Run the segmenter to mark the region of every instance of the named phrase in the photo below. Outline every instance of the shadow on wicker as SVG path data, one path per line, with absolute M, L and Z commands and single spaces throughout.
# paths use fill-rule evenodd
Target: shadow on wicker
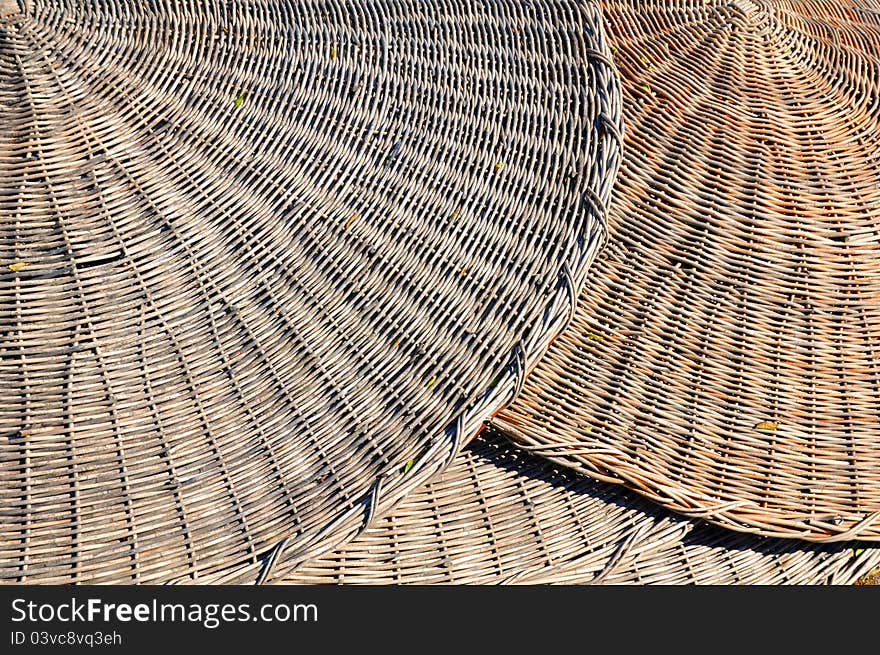
M 299 584 L 331 583 L 354 584 L 587 584 L 851 584 L 880 563 L 880 549 L 857 543 L 811 544 L 789 539 L 775 539 L 737 533 L 711 524 L 680 517 L 617 485 L 595 481 L 514 447 L 501 434 L 489 429 L 467 448 L 446 471 L 410 495 L 391 513 L 344 548 L 293 568 L 281 552 L 269 565 L 253 565 L 211 580 L 229 583 L 280 582 Z

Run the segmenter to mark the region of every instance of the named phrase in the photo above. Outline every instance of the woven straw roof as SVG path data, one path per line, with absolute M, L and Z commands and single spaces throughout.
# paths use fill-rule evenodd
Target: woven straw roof
M 620 95 L 595 4 L 574 2 L 361 2 L 256 0 L 248 3 L 34 0 L 17 8 L 6 1 L 0 27 L 0 394 L 0 580 L 23 582 L 158 582 L 202 575 L 259 560 L 282 540 L 303 559 L 340 544 L 449 463 L 466 438 L 517 391 L 527 371 L 570 315 L 573 297 L 604 237 L 604 211 L 619 161 Z
M 880 135 L 880 12 L 874 2 L 628 2 L 609 0 L 603 4 L 624 86 L 627 154 L 611 212 L 611 240 L 585 286 L 573 327 L 557 340 L 516 403 L 496 423 L 523 446 L 600 479 L 621 482 L 670 509 L 740 531 L 815 540 L 880 539 Z

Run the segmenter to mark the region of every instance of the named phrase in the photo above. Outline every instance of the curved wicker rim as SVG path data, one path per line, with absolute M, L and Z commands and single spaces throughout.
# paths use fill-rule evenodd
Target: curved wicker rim
M 264 558 L 282 540 L 291 556 L 307 559 L 343 543 L 446 465 L 482 422 L 517 393 L 527 372 L 572 313 L 574 295 L 605 236 L 604 213 L 620 157 L 620 93 L 595 4 L 580 2 L 360 2 L 259 0 L 242 4 L 208 0 L 148 5 L 133 1 L 35 0 L 0 26 L 0 149 L 0 492 L 8 501 L 0 531 L 0 580 L 25 582 L 157 582 L 201 576 Z
M 366 584 L 851 584 L 880 564 L 880 550 L 857 543 L 815 544 L 736 533 L 710 524 L 678 516 L 617 485 L 599 482 L 524 452 L 493 430 L 486 430 L 442 473 L 406 497 L 395 509 L 358 538 L 333 553 L 298 565 L 286 559 L 282 550 L 266 565 L 254 565 L 208 580 L 215 583 Z
M 571 329 L 556 341 L 515 404 L 495 423 L 523 447 L 603 480 L 621 482 L 670 509 L 740 531 L 818 541 L 880 538 L 880 167 L 880 12 L 858 2 L 668 2 L 662 4 L 606 0 L 603 4 L 624 86 L 627 152 L 611 213 L 612 242 L 593 270 Z

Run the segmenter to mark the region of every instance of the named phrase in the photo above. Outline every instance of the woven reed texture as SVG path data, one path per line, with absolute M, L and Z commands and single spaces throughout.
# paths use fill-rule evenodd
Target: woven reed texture
M 487 418 L 517 393 L 527 372 L 571 315 L 576 292 L 605 236 L 604 213 L 620 158 L 620 91 L 595 4 L 585 2 L 248 1 L 34 0 L 17 8 L 5 1 L 0 28 L 0 248 L 0 580 L 33 583 L 177 582 L 264 560 L 283 542 L 288 558 L 312 558 L 347 541 L 448 463 Z
M 484 431 L 444 472 L 407 497 L 394 511 L 340 550 L 291 570 L 281 551 L 270 566 L 251 566 L 217 580 L 227 582 L 382 584 L 851 584 L 880 563 L 880 549 L 857 543 L 815 544 L 743 534 L 676 515 L 616 485 L 595 481 L 516 448 L 498 432 Z
M 571 329 L 555 342 L 518 401 L 496 423 L 523 446 L 603 480 L 621 482 L 670 509 L 740 531 L 815 540 L 880 539 L 880 155 L 880 2 L 621 2 L 609 0 L 603 4 L 624 88 L 627 154 L 610 215 L 611 245 L 593 269 Z

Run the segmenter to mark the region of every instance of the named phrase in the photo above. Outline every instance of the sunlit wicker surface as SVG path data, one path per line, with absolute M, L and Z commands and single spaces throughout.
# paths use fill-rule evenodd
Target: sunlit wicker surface
M 17 6 L 3 1 L 0 35 L 0 385 L 0 579 L 10 582 L 157 582 L 195 577 L 261 560 L 281 541 L 290 557 L 309 558 L 343 542 L 444 466 L 484 419 L 513 397 L 526 372 L 572 312 L 571 300 L 604 236 L 603 215 L 619 160 L 620 97 L 596 7 L 589 2 L 248 1 L 33 0 Z
M 498 434 L 490 431 L 479 438 L 442 474 L 408 496 L 392 513 L 343 549 L 290 570 L 282 551 L 270 567 L 254 565 L 218 580 L 228 582 L 383 584 L 414 583 L 494 583 L 714 584 L 850 584 L 880 563 L 880 548 L 866 548 L 854 543 L 817 544 L 747 535 L 678 516 L 616 485 L 598 482 L 520 450 Z
M 603 2 L 624 86 L 627 155 L 612 209 L 611 244 L 591 274 L 572 328 L 554 344 L 518 401 L 497 423 L 526 447 L 602 479 L 622 482 L 669 508 L 743 531 L 814 540 L 880 537 L 880 101 L 880 2 L 621 2 Z

